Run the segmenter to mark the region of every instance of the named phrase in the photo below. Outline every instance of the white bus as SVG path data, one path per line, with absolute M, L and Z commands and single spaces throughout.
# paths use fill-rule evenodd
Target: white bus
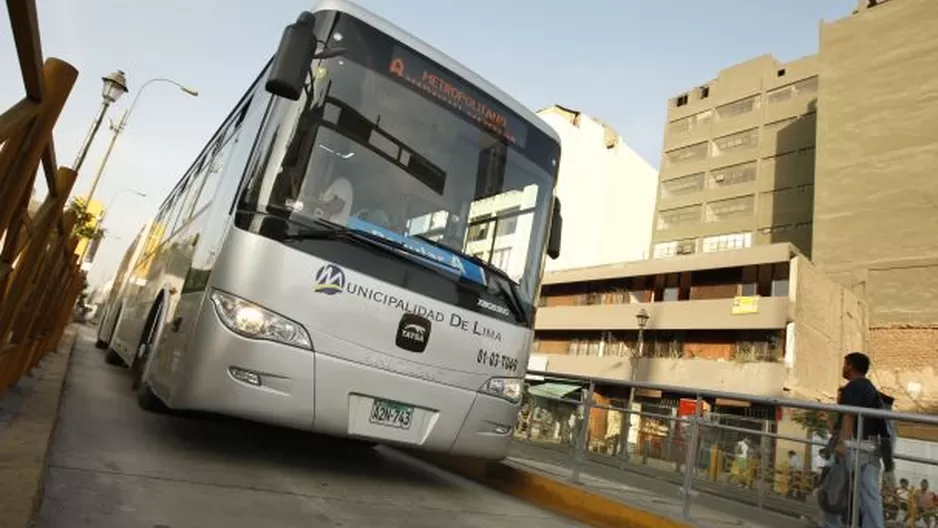
M 506 456 L 519 410 L 545 256 L 558 257 L 561 219 L 554 191 L 560 154 L 559 137 L 541 118 L 457 62 L 394 25 L 344 0 L 326 0 L 286 28 L 278 50 L 159 209 L 134 273 L 147 279 L 124 289 L 120 321 L 109 345 L 130 368 L 139 405 L 151 411 L 165 408 L 207 411 L 357 440 L 498 459 Z
M 121 312 L 121 302 L 124 298 L 125 289 L 128 282 L 139 282 L 141 279 L 135 266 L 149 239 L 147 235 L 151 224 L 147 223 L 126 250 L 112 282 L 111 289 L 104 303 L 103 314 L 100 319 L 97 331 L 96 348 L 107 349 L 113 333 L 117 325 Z M 120 359 L 113 351 L 106 356 L 108 363 L 113 364 L 120 364 Z

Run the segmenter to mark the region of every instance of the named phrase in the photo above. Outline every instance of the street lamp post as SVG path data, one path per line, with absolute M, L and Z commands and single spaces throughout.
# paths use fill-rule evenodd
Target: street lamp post
M 116 102 L 122 95 L 128 91 L 125 75 L 123 71 L 119 70 L 102 78 L 103 83 L 102 94 L 102 103 L 95 118 L 77 155 L 72 167 L 74 171 L 79 172 L 92 142 L 97 132 L 110 105 Z
M 638 351 L 636 360 L 631 365 L 630 377 L 632 382 L 636 381 L 639 360 L 644 356 L 644 332 L 650 317 L 645 309 L 641 308 L 635 315 L 638 328 Z M 629 397 L 627 407 L 629 413 L 625 415 L 622 427 L 622 436 L 620 444 L 623 461 L 627 463 L 629 459 L 629 441 L 631 421 L 631 413 L 634 403 L 634 399 L 636 388 L 632 385 L 629 389 Z
M 155 82 L 166 82 L 177 86 L 180 90 L 189 95 L 194 97 L 198 97 L 198 92 L 175 81 L 167 78 L 154 78 L 145 82 L 137 93 L 129 109 L 124 112 L 116 125 L 112 124 L 110 127 L 113 133 L 107 149 L 101 161 L 86 198 L 86 203 L 90 204 L 108 160 L 118 137 L 126 127 L 129 117 L 147 86 Z

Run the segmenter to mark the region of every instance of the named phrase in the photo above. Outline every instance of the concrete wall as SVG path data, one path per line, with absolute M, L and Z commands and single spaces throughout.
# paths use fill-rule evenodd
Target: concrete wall
M 938 393 L 938 238 L 933 230 L 938 223 L 938 179 L 934 178 L 938 160 L 938 71 L 935 67 L 938 45 L 938 3 L 933 0 L 894 0 L 822 26 L 820 44 L 820 76 L 814 244 L 814 262 L 866 300 L 870 307 L 870 352 L 873 359 L 874 380 L 896 397 L 899 409 L 936 413 Z
M 645 258 L 651 239 L 651 229 L 657 181 L 657 171 L 630 148 L 614 130 L 598 120 L 580 113 L 555 107 L 539 111 L 540 116 L 557 131 L 561 138 L 562 150 L 556 195 L 561 199 L 564 219 L 561 257 L 556 260 L 547 259 L 545 270 L 551 271 L 600 265 Z
M 792 259 L 791 275 L 794 279 L 790 294 L 794 304 L 794 335 L 788 338 L 795 340 L 787 384 L 793 396 L 813 398 L 833 397 L 839 384 L 843 356 L 850 351 L 867 351 L 867 335 L 868 319 L 866 305 L 853 293 L 831 279 L 801 256 Z
M 632 380 L 632 369 L 636 368 L 635 381 L 663 384 L 689 388 L 698 388 L 771 397 L 784 397 L 785 367 L 782 363 L 719 361 L 703 359 L 672 359 L 656 358 L 635 360 L 624 357 L 612 357 L 548 355 L 547 370 L 552 372 L 593 376 L 625 380 Z
M 938 179 L 934 178 L 938 159 L 938 70 L 934 67 L 938 49 L 938 3 L 933 0 L 904 0 L 888 2 L 821 27 L 820 47 L 820 85 L 818 118 L 814 244 L 813 260 L 869 300 L 873 327 L 897 324 L 926 325 L 938 323 L 938 238 L 933 231 L 938 222 Z

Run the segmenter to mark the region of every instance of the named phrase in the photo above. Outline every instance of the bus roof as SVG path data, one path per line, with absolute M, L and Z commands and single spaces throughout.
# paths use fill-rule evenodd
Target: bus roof
M 540 130 L 560 144 L 560 139 L 556 131 L 534 112 L 523 105 L 510 95 L 489 82 L 451 57 L 440 51 L 431 45 L 385 19 L 348 0 L 318 0 L 314 5 L 311 12 L 332 10 L 347 13 L 363 21 L 384 33 L 406 45 L 419 51 L 433 61 L 450 70 L 498 100 L 520 116 L 533 124 Z

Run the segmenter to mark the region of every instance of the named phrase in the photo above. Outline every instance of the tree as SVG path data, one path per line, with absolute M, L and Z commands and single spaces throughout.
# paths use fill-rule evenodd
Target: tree
M 79 198 L 75 198 L 68 204 L 67 211 L 76 214 L 76 221 L 72 231 L 73 236 L 91 241 L 101 239 L 104 235 L 104 230 L 99 227 L 96 216 L 92 213 L 88 211 L 87 204 L 85 201 Z
M 808 409 L 802 409 L 792 411 L 792 420 L 804 427 L 811 435 L 826 438 L 829 432 L 828 427 L 828 417 L 827 412 L 818 410 Z

